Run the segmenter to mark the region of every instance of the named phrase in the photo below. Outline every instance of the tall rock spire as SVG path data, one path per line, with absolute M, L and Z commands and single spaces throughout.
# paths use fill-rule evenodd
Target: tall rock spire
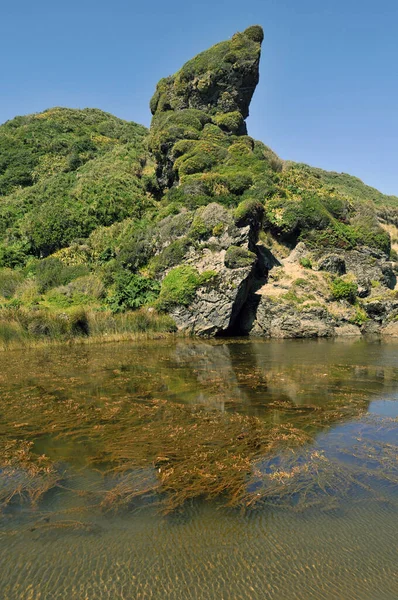
M 263 31 L 260 26 L 252 26 L 241 33 L 237 33 L 229 40 L 221 42 L 201 53 L 189 61 L 174 75 L 160 80 L 149 105 L 153 116 L 151 127 L 150 148 L 158 162 L 157 174 L 161 188 L 170 187 L 178 178 L 179 174 L 175 164 L 176 159 L 187 151 L 189 145 L 193 150 L 194 142 L 203 139 L 203 131 L 206 125 L 210 123 L 219 128 L 224 135 L 243 135 L 247 133 L 245 120 L 249 114 L 249 105 L 259 79 L 259 64 Z M 180 140 L 186 140 L 185 146 Z

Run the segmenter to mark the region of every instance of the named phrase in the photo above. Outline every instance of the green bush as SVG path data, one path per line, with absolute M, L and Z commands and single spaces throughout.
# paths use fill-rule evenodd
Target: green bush
M 364 309 L 360 307 L 358 307 L 356 311 L 354 316 L 350 319 L 350 322 L 356 325 L 360 326 L 362 325 L 369 320 L 369 318 Z
M 358 292 L 358 287 L 356 283 L 348 281 L 342 279 L 337 277 L 332 281 L 331 285 L 331 289 L 332 295 L 335 300 L 346 300 L 351 303 L 355 302 Z
M 0 244 L 0 267 L 12 268 L 24 266 L 28 259 L 29 253 L 28 247 L 26 245 L 18 244 L 7 245 L 5 244 Z
M 242 115 L 239 111 L 232 111 L 234 112 L 223 113 L 217 114 L 214 118 L 215 123 L 222 129 L 234 133 L 239 133 L 243 125 L 244 121 Z
M 212 231 L 211 227 L 208 226 L 204 221 L 201 215 L 197 214 L 194 219 L 191 226 L 189 234 L 189 238 L 193 240 L 198 240 L 205 239 L 209 237 Z
M 308 269 L 312 269 L 312 261 L 307 257 L 302 257 L 299 262 L 301 266 Z
M 261 224 L 262 217 L 264 213 L 264 206 L 257 200 L 249 198 L 242 201 L 235 210 L 234 215 L 235 221 L 238 227 L 245 226 L 251 224 L 260 226 Z
M 35 276 L 35 278 L 40 294 L 52 288 L 66 285 L 75 279 L 89 274 L 89 270 L 85 265 L 67 266 L 62 263 L 59 259 L 52 257 L 45 258 L 46 259 L 33 263 L 27 267 L 28 273 Z
M 113 287 L 107 298 L 107 304 L 112 312 L 115 313 L 131 309 L 136 309 L 147 304 L 154 302 L 158 296 L 160 291 L 160 283 L 152 279 L 146 278 L 142 276 L 125 271 L 121 271 L 116 275 Z

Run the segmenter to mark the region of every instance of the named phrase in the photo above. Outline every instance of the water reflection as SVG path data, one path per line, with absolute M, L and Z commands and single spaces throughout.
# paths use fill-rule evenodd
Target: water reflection
M 3 462 L 0 477 L 0 497 L 19 489 L 0 517 L 0 598 L 61 598 L 248 598 L 320 599 L 350 598 L 395 600 L 398 594 L 395 578 L 398 488 L 397 439 L 398 344 L 359 341 L 335 341 L 164 340 L 142 343 L 43 349 L 3 354 L 0 381 L 0 449 Z M 46 491 L 35 504 L 21 503 L 21 498 L 38 492 L 39 483 Z M 166 496 L 176 511 L 166 518 L 158 513 Z M 225 505 L 258 507 L 242 513 Z

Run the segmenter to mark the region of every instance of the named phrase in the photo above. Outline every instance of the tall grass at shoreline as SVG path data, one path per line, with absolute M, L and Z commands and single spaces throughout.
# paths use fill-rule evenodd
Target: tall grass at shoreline
M 160 314 L 153 310 L 143 309 L 136 311 L 114 314 L 109 311 L 95 311 L 91 309 L 81 307 L 66 311 L 59 311 L 19 307 L 0 309 L 0 350 L 25 346 L 41 345 L 46 343 L 75 342 L 102 340 L 132 339 L 141 335 L 148 335 L 172 333 L 176 331 L 175 323 L 168 315 Z

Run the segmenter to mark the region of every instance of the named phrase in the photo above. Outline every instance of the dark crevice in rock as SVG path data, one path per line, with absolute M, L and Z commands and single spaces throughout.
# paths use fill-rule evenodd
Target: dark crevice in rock
M 257 260 L 253 267 L 252 272 L 245 282 L 245 294 L 238 296 L 233 308 L 229 325 L 227 329 L 219 332 L 216 337 L 230 337 L 247 336 L 251 330 L 257 314 L 257 309 L 260 302 L 261 296 L 257 293 L 267 281 L 269 272 L 274 266 L 280 266 L 280 262 L 276 258 L 271 251 L 260 243 L 250 249 L 257 254 Z

